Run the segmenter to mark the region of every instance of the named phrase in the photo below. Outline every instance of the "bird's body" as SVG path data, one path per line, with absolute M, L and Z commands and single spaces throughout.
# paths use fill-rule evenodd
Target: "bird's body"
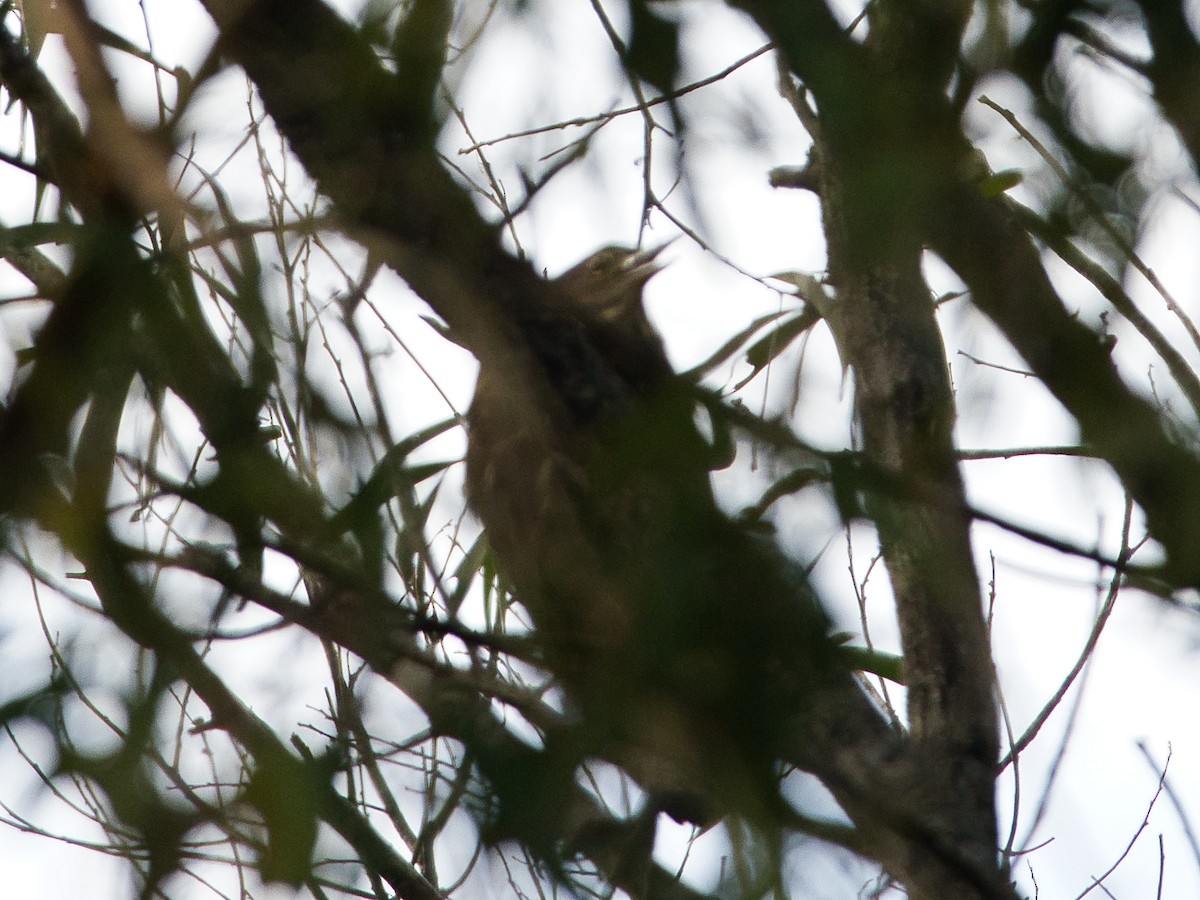
M 696 427 L 691 389 L 675 375 L 641 305 L 642 287 L 654 271 L 654 254 L 606 248 L 556 280 L 558 315 L 567 317 L 613 378 L 600 405 L 587 405 L 588 393 L 538 374 L 548 370 L 534 351 L 534 374 L 481 369 L 471 413 L 466 482 L 470 502 L 486 528 L 493 551 L 531 617 L 545 659 L 579 713 L 584 744 L 619 744 L 661 770 L 667 794 L 683 782 L 721 798 L 722 806 L 759 806 L 778 757 L 815 767 L 783 748 L 797 721 L 827 712 L 808 708 L 825 681 L 844 687 L 851 704 L 866 703 L 826 640 L 830 623 L 810 592 L 802 572 L 769 542 L 740 528 L 717 508 L 708 476 L 709 448 Z M 584 755 L 605 755 L 597 746 L 584 746 Z M 516 373 L 527 380 L 518 386 L 506 379 Z
M 555 280 L 560 313 L 582 332 L 587 347 L 595 351 L 618 385 L 618 394 L 596 409 L 555 382 L 541 385 L 539 402 L 533 404 L 500 373 L 482 366 L 471 410 L 467 468 L 468 499 L 485 525 L 497 557 L 533 617 L 549 656 L 566 647 L 564 665 L 570 668 L 587 646 L 610 653 L 630 644 L 638 627 L 630 607 L 627 584 L 645 564 L 647 525 L 690 504 L 700 510 L 714 507 L 700 439 L 692 420 L 692 403 L 676 382 L 661 341 L 647 319 L 641 302 L 642 286 L 655 273 L 654 254 L 612 247 L 603 249 Z

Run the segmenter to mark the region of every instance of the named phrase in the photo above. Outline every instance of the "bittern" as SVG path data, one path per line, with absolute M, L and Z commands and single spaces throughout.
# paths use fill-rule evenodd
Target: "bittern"
M 602 249 L 548 285 L 548 316 L 560 316 L 582 341 L 580 367 L 604 376 L 594 390 L 574 378 L 548 378 L 572 361 L 542 362 L 558 348 L 531 345 L 526 366 L 482 364 L 469 418 L 467 492 L 499 563 L 531 618 L 546 662 L 578 713 L 585 756 L 616 750 L 647 763 L 636 776 L 650 789 L 671 797 L 683 783 L 718 798 L 722 808 L 760 809 L 779 758 L 819 772 L 829 751 L 827 736 L 853 718 L 877 738 L 885 728 L 828 641 L 829 620 L 811 593 L 802 570 L 761 535 L 751 534 L 724 515 L 715 502 L 707 469 L 712 451 L 696 427 L 693 388 L 675 374 L 642 305 L 643 287 L 657 269 L 657 252 L 609 248 Z

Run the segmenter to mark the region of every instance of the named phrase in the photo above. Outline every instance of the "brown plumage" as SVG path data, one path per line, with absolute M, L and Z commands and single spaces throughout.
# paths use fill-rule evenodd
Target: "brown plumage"
M 532 346 L 524 364 L 482 366 L 471 411 L 466 481 L 469 501 L 485 526 L 498 561 L 532 620 L 547 663 L 580 714 L 575 746 L 579 756 L 616 754 L 639 765 L 634 775 L 653 791 L 678 798 L 688 787 L 719 798 L 719 806 L 761 811 L 773 798 L 774 761 L 782 758 L 819 772 L 822 761 L 792 740 L 806 722 L 855 715 L 878 719 L 827 641 L 829 621 L 810 593 L 803 573 L 769 542 L 740 528 L 717 509 L 709 479 L 710 449 L 695 426 L 692 388 L 675 375 L 641 305 L 642 288 L 656 270 L 656 252 L 604 248 L 551 284 L 554 307 L 545 313 L 565 318 L 603 363 L 604 384 L 594 386 L 559 374 L 572 368 L 553 346 Z M 679 808 L 688 816 L 706 815 L 690 804 Z M 819 732 L 836 727 L 823 720 Z
M 654 273 L 656 251 L 642 252 L 608 246 L 555 279 L 559 307 L 550 312 L 568 318 L 615 377 L 616 391 L 605 385 L 605 401 L 594 408 L 587 390 L 565 378 L 514 383 L 510 372 L 482 366 L 471 410 L 467 468 L 467 496 L 488 531 L 491 546 L 537 626 L 551 666 L 570 683 L 596 677 L 593 652 L 620 653 L 635 643 L 637 609 L 630 603 L 630 579 L 646 563 L 638 546 L 649 520 L 679 503 L 713 504 L 701 439 L 692 422 L 692 402 L 675 379 L 658 336 L 645 315 L 641 299 L 643 286 Z M 565 360 L 553 358 L 543 368 L 561 372 Z M 538 355 L 558 352 L 553 348 L 534 348 L 536 366 Z

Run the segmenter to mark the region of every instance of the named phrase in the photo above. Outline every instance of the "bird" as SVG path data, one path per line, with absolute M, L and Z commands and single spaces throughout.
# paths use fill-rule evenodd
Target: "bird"
M 707 470 L 696 463 L 703 442 L 692 420 L 692 402 L 679 390 L 660 338 L 646 316 L 642 300 L 644 285 L 658 270 L 659 247 L 649 251 L 613 246 L 600 249 L 549 284 L 554 313 L 595 353 L 617 387 L 615 395 L 595 411 L 585 390 L 557 375 L 567 363 L 557 358 L 545 363 L 557 376 L 534 385 L 533 397 L 512 382 L 512 373 L 483 363 L 470 409 L 466 471 L 466 497 L 485 527 L 493 551 L 537 627 L 547 654 L 563 670 L 592 667 L 584 646 L 611 651 L 631 643 L 636 610 L 615 583 L 629 581 L 631 567 L 640 567 L 636 542 L 645 538 L 645 519 L 661 513 L 664 504 L 713 504 Z M 558 355 L 557 347 L 539 347 L 542 355 Z
M 769 537 L 746 530 L 719 508 L 710 479 L 711 448 L 696 425 L 696 399 L 691 385 L 675 373 L 642 304 L 645 285 L 660 268 L 661 249 L 604 247 L 546 285 L 542 316 L 556 319 L 578 348 L 575 360 L 543 340 L 531 340 L 526 365 L 482 363 L 468 418 L 465 496 L 484 528 L 497 564 L 529 615 L 545 666 L 560 684 L 574 718 L 572 747 L 560 760 L 565 770 L 589 755 L 633 760 L 635 777 L 663 809 L 677 818 L 711 824 L 714 807 L 755 817 L 778 802 L 778 759 L 819 772 L 830 749 L 821 737 L 853 721 L 878 738 L 888 726 L 865 697 L 830 641 L 831 621 L 815 597 L 802 567 L 784 555 Z M 589 389 L 587 379 L 562 376 L 572 366 L 604 381 Z
M 556 281 L 569 299 L 568 309 L 575 315 L 595 348 L 629 386 L 640 392 L 674 375 L 660 337 L 646 315 L 643 299 L 645 284 L 663 268 L 658 258 L 669 242 L 650 249 L 640 250 L 615 245 L 603 247 L 558 277 Z

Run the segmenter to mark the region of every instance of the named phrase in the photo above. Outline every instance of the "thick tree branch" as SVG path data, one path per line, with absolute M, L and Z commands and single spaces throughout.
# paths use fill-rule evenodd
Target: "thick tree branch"
M 969 4 L 895 4 L 884 0 L 871 10 L 871 35 L 861 52 L 843 45 L 839 65 L 858 92 L 826 83 L 812 30 L 799 27 L 793 10 L 821 4 L 741 3 L 776 41 L 783 56 L 813 92 L 819 112 L 816 162 L 828 249 L 830 281 L 838 296 L 829 317 L 842 359 L 855 371 L 856 408 L 869 465 L 909 490 L 902 495 L 868 492 L 867 510 L 877 525 L 894 592 L 904 650 L 913 751 L 919 765 L 927 820 L 939 822 L 939 836 L 973 862 L 975 871 L 995 870 L 997 836 L 993 793 L 998 740 L 991 658 L 969 537 L 970 521 L 952 440 L 954 404 L 947 363 L 929 292 L 921 274 L 920 222 L 926 197 L 948 152 L 928 125 L 941 106 Z M 891 866 L 915 898 L 986 896 L 1005 889 L 999 872 L 991 884 L 974 883 L 955 872 L 915 857 Z
M 1053 289 L 1030 238 L 997 198 L 984 198 L 970 174 L 971 149 L 946 98 L 926 96 L 920 103 L 907 98 L 900 84 L 885 91 L 872 83 L 872 70 L 849 48 L 838 55 L 819 40 L 820 30 L 802 28 L 796 8 L 824 5 L 747 0 L 734 4 L 750 11 L 777 41 L 789 64 L 817 96 L 831 143 L 846 165 L 872 182 L 855 184 L 876 204 L 847 202 L 847 216 L 864 209 L 865 222 L 847 221 L 869 249 L 910 233 L 903 225 L 910 223 L 971 287 L 973 300 L 998 326 L 1034 371 L 1080 424 L 1084 438 L 1109 462 L 1146 514 L 1152 534 L 1168 551 L 1163 574 L 1177 585 L 1200 584 L 1200 558 L 1193 552 L 1200 538 L 1200 520 L 1193 513 L 1200 502 L 1200 461 L 1170 438 L 1159 411 L 1124 385 L 1098 336 L 1071 315 Z M 844 85 L 829 85 L 816 61 L 831 56 Z M 892 221 L 900 231 L 872 229 L 871 221 Z M 854 105 L 847 109 L 845 84 L 853 84 Z

